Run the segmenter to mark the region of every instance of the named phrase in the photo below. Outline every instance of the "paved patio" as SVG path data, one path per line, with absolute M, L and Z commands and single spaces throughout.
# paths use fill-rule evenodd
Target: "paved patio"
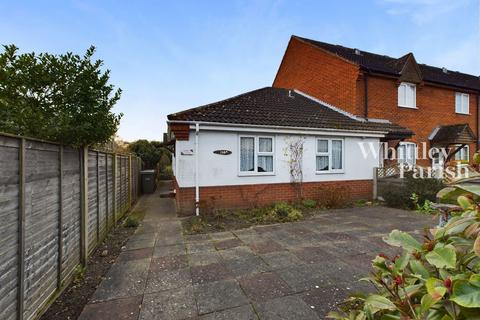
M 143 197 L 138 205 L 146 210 L 146 217 L 85 308 L 79 319 L 200 319 L 322 319 L 336 304 L 355 291 L 371 289 L 368 284 L 356 281 L 368 274 L 371 259 L 380 251 L 391 253 L 380 238 L 395 228 L 420 234 L 423 226 L 432 226 L 435 222 L 432 218 L 405 211 L 380 207 L 355 208 L 329 211 L 303 222 L 255 227 L 231 232 L 224 232 L 205 235 L 182 236 L 180 220 L 175 216 L 173 200 L 153 195 Z

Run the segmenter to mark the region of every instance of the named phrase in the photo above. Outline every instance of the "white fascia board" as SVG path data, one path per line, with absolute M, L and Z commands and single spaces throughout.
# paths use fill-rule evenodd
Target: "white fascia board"
M 308 135 L 348 136 L 353 137 L 368 137 L 383 138 L 389 132 L 383 131 L 373 131 L 351 130 L 347 130 L 324 128 L 287 127 L 283 126 L 269 126 L 261 125 L 239 124 L 192 121 L 180 121 L 172 120 L 167 123 L 180 123 L 189 124 L 191 131 L 195 129 L 197 123 L 200 123 L 200 130 L 219 131 L 250 132 L 255 131 L 255 132 L 287 134 Z

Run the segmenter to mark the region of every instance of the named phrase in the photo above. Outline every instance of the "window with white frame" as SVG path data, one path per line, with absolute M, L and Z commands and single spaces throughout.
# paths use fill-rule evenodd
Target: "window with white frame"
M 239 159 L 240 167 L 240 174 L 273 174 L 274 170 L 274 141 L 273 137 L 259 136 L 240 136 L 240 161 Z
M 401 164 L 411 165 L 415 165 L 416 161 L 416 144 L 411 142 L 401 142 L 397 149 L 398 155 L 398 163 Z
M 344 140 L 340 139 L 318 138 L 316 141 L 316 173 L 327 173 L 344 172 Z
M 470 146 L 466 145 L 464 147 L 459 150 L 459 151 L 455 153 L 455 160 L 464 161 L 469 161 L 469 147 Z M 456 148 L 460 147 L 460 145 L 457 145 Z
M 400 107 L 415 108 L 416 108 L 416 86 L 417 85 L 409 83 L 403 82 L 399 85 L 398 90 L 398 104 Z
M 464 93 L 456 92 L 455 97 L 455 109 L 456 113 L 465 114 L 469 114 L 469 95 Z

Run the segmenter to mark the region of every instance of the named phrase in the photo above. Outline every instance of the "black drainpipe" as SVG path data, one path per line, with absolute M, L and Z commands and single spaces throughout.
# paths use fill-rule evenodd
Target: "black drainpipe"
M 477 132 L 476 151 L 478 151 L 480 147 L 480 129 L 479 125 L 480 109 L 480 94 L 477 94 L 477 113 L 476 122 Z
M 365 72 L 364 75 L 364 117 L 367 121 L 368 119 L 368 72 Z

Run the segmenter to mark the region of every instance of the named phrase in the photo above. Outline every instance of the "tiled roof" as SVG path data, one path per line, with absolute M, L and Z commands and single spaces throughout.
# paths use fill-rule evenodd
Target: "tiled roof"
M 412 135 L 412 131 L 386 121 L 365 121 L 345 113 L 333 107 L 295 91 L 281 88 L 265 87 L 224 100 L 210 104 L 168 115 L 168 120 L 195 121 L 236 124 L 242 124 L 286 127 L 348 130 L 389 132 L 390 136 L 399 136 L 403 137 Z
M 476 138 L 475 135 L 471 129 L 468 124 L 457 124 L 453 125 L 447 125 L 436 127 L 430 135 L 429 140 L 434 144 L 454 144 L 456 143 L 461 144 L 465 143 L 467 144 L 476 142 Z
M 330 52 L 357 64 L 366 69 L 376 72 L 392 75 L 399 76 L 406 59 L 409 53 L 399 58 L 395 58 L 360 50 L 356 54 L 356 49 L 313 40 L 296 36 L 292 36 Z M 441 68 L 431 66 L 424 64 L 418 64 L 424 80 L 440 84 L 475 90 L 480 90 L 480 80 L 479 76 L 472 75 L 449 70 L 446 72 Z

